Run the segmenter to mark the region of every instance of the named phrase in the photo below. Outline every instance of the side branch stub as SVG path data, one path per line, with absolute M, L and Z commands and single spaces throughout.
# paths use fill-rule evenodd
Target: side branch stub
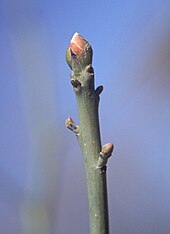
M 71 118 L 72 117 L 68 117 L 66 121 L 66 127 L 72 131 L 78 136 L 79 134 L 79 126 L 76 124 L 75 123 Z

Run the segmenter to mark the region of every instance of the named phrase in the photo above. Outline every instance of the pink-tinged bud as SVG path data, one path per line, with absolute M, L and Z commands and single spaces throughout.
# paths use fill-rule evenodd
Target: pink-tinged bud
M 78 56 L 79 55 L 80 55 L 83 50 L 83 49 L 88 43 L 82 36 L 77 33 L 75 33 L 72 38 L 70 42 L 70 48 L 74 54 Z
M 109 158 L 112 154 L 113 150 L 114 147 L 112 143 L 109 143 L 105 144 L 102 148 L 101 154 L 100 152 L 101 157 L 105 158 Z
M 102 149 L 100 153 L 100 156 L 99 156 L 97 164 L 97 168 L 104 168 L 102 167 L 106 166 L 108 159 L 112 154 L 114 146 L 112 143 L 108 143 L 104 145 L 103 145 Z M 106 170 L 102 171 L 102 172 L 106 172 L 104 171 Z
M 66 59 L 68 64 L 73 71 L 78 71 L 90 64 L 92 64 L 92 50 L 91 46 L 86 39 L 85 39 L 80 35 L 76 32 L 73 36 L 71 40 L 68 48 L 66 54 Z

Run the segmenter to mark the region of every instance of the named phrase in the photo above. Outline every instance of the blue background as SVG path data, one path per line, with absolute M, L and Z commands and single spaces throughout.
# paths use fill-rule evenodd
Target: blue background
M 104 91 L 101 95 L 100 108 L 100 119 L 102 139 L 103 144 L 113 142 L 115 146 L 113 157 L 109 160 L 108 171 L 108 190 L 110 221 L 110 233 L 121 234 L 170 234 L 170 126 L 169 122 L 170 114 L 169 108 L 170 86 L 170 2 L 165 0 L 137 1 L 133 0 L 107 1 L 66 1 L 0 0 L 0 134 L 0 233 L 5 234 L 57 234 L 80 233 L 85 234 L 89 233 L 88 220 L 88 208 L 83 160 L 80 149 L 73 134 L 65 128 L 65 120 L 69 115 L 78 123 L 78 116 L 75 96 L 69 81 L 70 70 L 65 61 L 65 51 L 73 34 L 77 31 L 89 41 L 94 51 L 93 61 L 96 85 L 104 85 Z

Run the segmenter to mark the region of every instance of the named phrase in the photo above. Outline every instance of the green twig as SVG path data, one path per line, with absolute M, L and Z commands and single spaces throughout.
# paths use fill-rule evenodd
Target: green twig
M 113 145 L 109 143 L 101 147 L 99 120 L 98 114 L 99 96 L 103 89 L 100 85 L 95 91 L 94 84 L 94 71 L 92 65 L 92 49 L 89 43 L 81 36 L 77 33 L 75 33 L 71 41 L 67 50 L 66 56 L 67 62 L 70 67 L 72 71 L 71 76 L 71 83 L 75 92 L 76 96 L 79 114 L 80 126 L 74 123 L 74 121 L 69 117 L 66 121 L 66 126 L 75 133 L 77 137 L 83 154 L 86 173 L 86 177 L 87 183 L 89 207 L 90 229 L 90 234 L 108 234 L 109 232 L 108 204 L 107 199 L 106 165 L 108 159 L 111 155 L 113 150 Z

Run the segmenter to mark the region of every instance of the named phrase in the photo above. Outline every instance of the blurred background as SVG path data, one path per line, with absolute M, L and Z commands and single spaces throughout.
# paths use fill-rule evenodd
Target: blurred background
M 78 123 L 78 116 L 75 96 L 69 81 L 70 70 L 65 61 L 65 51 L 73 34 L 77 31 L 89 41 L 94 50 L 93 63 L 95 71 L 96 85 L 104 85 L 104 91 L 101 96 L 100 107 L 100 118 L 102 143 L 113 142 L 115 146 L 113 157 L 109 160 L 108 171 L 108 190 L 110 221 L 110 234 L 170 234 L 170 138 L 170 110 L 169 106 L 170 90 L 170 6 L 169 0 L 134 1 L 117 1 L 66 1 L 0 0 L 0 126 L 0 234 L 89 234 L 88 219 L 88 204 L 82 155 L 78 144 L 73 134 L 65 128 L 65 120 L 69 115 Z

